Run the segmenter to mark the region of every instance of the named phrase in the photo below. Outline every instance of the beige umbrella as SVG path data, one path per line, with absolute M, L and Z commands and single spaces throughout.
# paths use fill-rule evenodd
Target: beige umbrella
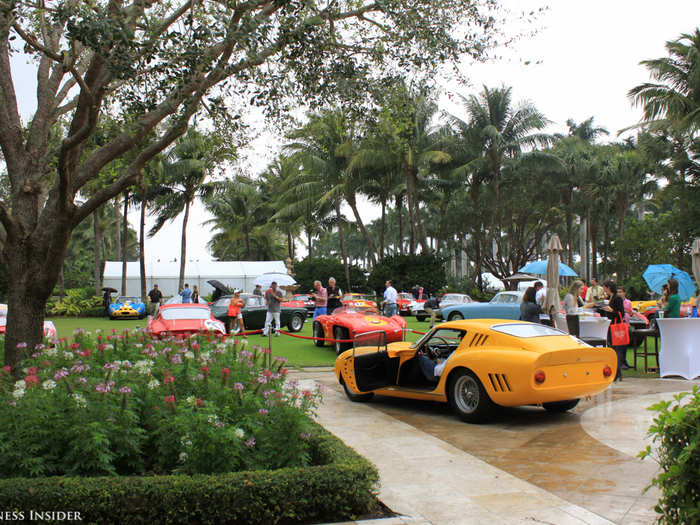
M 692 261 L 692 269 L 696 284 L 699 290 L 697 295 L 700 295 L 700 238 L 695 238 L 692 247 L 691 251 Z
M 547 243 L 545 251 L 548 255 L 547 272 L 547 281 L 548 285 L 545 299 L 544 312 L 550 316 L 553 322 L 555 322 L 554 314 L 558 313 L 560 309 L 559 286 L 559 271 L 560 255 L 562 251 L 562 246 L 558 235 L 554 234 Z

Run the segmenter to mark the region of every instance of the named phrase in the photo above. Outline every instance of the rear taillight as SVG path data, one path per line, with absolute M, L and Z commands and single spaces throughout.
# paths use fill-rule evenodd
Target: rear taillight
M 545 381 L 546 377 L 545 372 L 541 370 L 537 370 L 534 375 L 534 379 L 536 384 L 541 384 Z
M 606 378 L 611 376 L 612 374 L 612 369 L 610 366 L 606 365 L 603 369 L 603 376 L 606 377 Z

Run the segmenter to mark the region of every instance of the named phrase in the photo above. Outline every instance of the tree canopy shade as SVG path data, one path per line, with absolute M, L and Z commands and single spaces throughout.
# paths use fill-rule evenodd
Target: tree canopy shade
M 40 1 L 0 0 L 0 140 L 11 190 L 10 198 L 0 201 L 2 259 L 13 280 L 10 290 L 5 362 L 13 366 L 21 356 L 16 344 L 26 342 L 30 349 L 41 340 L 44 305 L 57 279 L 71 231 L 100 205 L 135 184 L 146 164 L 184 133 L 192 116 L 203 106 L 216 124 L 235 126 L 244 104 L 260 104 L 272 112 L 282 111 L 299 96 L 308 101 L 351 97 L 363 91 L 374 79 L 410 71 L 430 71 L 440 64 L 468 54 L 479 59 L 498 33 L 497 0 L 341 0 L 332 2 L 265 0 L 130 0 L 44 0 Z M 11 55 L 22 50 L 33 58 L 37 73 L 36 110 L 27 126 L 20 119 L 17 91 L 12 74 Z M 127 159 L 118 175 L 87 195 L 81 193 L 105 168 L 121 159 Z M 119 125 L 119 133 L 92 148 L 90 140 L 106 114 Z

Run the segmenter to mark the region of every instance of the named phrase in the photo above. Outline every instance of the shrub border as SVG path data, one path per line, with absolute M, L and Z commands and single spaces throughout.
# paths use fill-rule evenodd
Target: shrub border
M 312 423 L 314 437 L 310 440 L 313 466 L 265 471 L 251 471 L 214 475 L 119 476 L 109 477 L 61 477 L 0 479 L 0 499 L 3 511 L 23 512 L 26 518 L 30 511 L 78 511 L 83 523 L 111 523 L 130 524 L 181 523 L 282 524 L 339 521 L 352 518 L 367 511 L 376 498 L 377 470 L 370 462 L 316 423 Z

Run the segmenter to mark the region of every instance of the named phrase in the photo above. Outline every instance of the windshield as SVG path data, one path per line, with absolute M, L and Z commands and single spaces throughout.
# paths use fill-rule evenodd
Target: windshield
M 406 300 L 413 300 L 413 296 L 411 294 L 407 293 L 402 293 L 398 294 L 399 299 Z
M 420 346 L 425 342 L 433 339 L 442 344 L 447 344 L 451 346 L 458 346 L 466 333 L 465 330 L 437 328 L 432 331 L 430 331 L 424 335 L 418 340 L 412 344 L 410 348 L 416 348 Z
M 207 308 L 189 308 L 186 307 L 182 308 L 162 308 L 160 311 L 162 319 L 167 320 L 202 320 L 210 318 L 210 310 Z
M 136 297 L 116 297 L 118 298 L 114 301 L 117 303 L 121 303 L 132 302 L 132 303 L 141 302 L 141 299 Z
M 291 300 L 296 301 L 309 301 L 310 299 L 311 298 L 307 295 L 293 295 L 291 299 Z
M 333 310 L 332 315 L 347 314 L 355 314 L 359 313 L 364 314 L 377 314 L 379 313 L 377 309 L 373 307 L 367 306 L 343 306 L 337 308 Z
M 503 303 L 514 304 L 520 301 L 520 294 L 503 293 L 499 293 L 490 301 L 493 303 Z
M 468 300 L 467 296 L 460 294 L 446 294 L 442 297 L 440 302 L 444 303 L 445 302 L 457 303 L 468 302 Z
M 568 335 L 565 333 L 549 326 L 533 323 L 521 324 L 510 324 L 496 325 L 492 327 L 493 330 L 511 336 L 522 338 L 527 338 L 545 336 L 557 336 Z
M 346 301 L 367 301 L 374 302 L 374 298 L 365 295 L 357 294 L 345 294 L 341 299 L 341 300 Z

